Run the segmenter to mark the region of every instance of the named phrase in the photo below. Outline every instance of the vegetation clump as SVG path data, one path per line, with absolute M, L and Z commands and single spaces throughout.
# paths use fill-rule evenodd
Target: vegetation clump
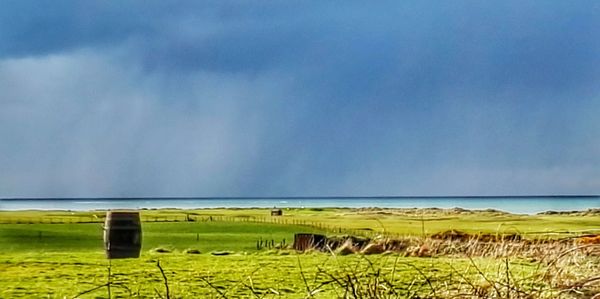
M 193 249 L 189 248 L 183 251 L 185 252 L 183 253 L 188 254 L 201 254 L 201 251 L 197 249 Z
M 233 254 L 233 252 L 231 251 L 215 251 L 211 252 L 211 255 L 216 256 L 224 256 Z
M 163 247 L 156 247 L 158 248 L 153 248 L 151 251 L 155 253 L 171 253 L 173 250 L 171 248 Z

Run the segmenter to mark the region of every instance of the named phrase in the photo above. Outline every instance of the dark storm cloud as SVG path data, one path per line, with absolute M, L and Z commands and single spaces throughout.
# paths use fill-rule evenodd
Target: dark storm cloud
M 278 195 L 594 193 L 600 191 L 598 170 L 589 166 L 600 162 L 600 123 L 592 112 L 600 110 L 600 7 L 595 1 L 561 2 L 518 1 L 490 2 L 391 2 L 366 5 L 362 3 L 288 2 L 251 3 L 239 1 L 118 1 L 4 1 L 0 10 L 0 138 L 10 141 L 0 145 L 2 170 L 0 196 L 143 195 Z

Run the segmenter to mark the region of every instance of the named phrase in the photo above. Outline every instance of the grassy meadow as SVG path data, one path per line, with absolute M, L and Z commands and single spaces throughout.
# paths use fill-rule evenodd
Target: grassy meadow
M 362 209 L 285 209 L 283 217 L 270 217 L 268 209 L 235 209 L 171 210 L 143 210 L 143 244 L 141 258 L 108 261 L 104 256 L 102 240 L 102 211 L 79 212 L 63 211 L 0 211 L 0 298 L 105 298 L 109 296 L 107 284 L 110 278 L 110 297 L 115 298 L 460 298 L 591 298 L 598 289 L 600 261 L 596 244 L 577 245 L 573 236 L 597 233 L 600 226 L 600 216 L 592 214 L 558 215 L 514 215 L 494 211 Z M 277 244 L 292 244 L 295 233 L 306 232 L 330 235 L 352 233 L 374 238 L 408 238 L 420 248 L 437 252 L 428 236 L 452 229 L 473 233 L 519 233 L 530 239 L 541 238 L 556 240 L 558 246 L 532 247 L 525 251 L 509 251 L 510 248 L 526 245 L 504 243 L 488 245 L 485 254 L 466 254 L 462 251 L 447 251 L 453 253 L 416 255 L 405 252 L 388 252 L 372 255 L 314 251 L 301 253 L 288 249 L 276 249 L 257 245 L 262 241 L 272 241 Z M 466 247 L 476 248 L 477 244 L 444 243 L 445 248 Z M 198 250 L 199 254 L 190 254 L 190 249 Z

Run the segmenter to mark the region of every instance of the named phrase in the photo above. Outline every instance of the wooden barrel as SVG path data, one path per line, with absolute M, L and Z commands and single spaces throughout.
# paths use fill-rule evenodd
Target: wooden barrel
M 104 245 L 107 259 L 130 258 L 138 258 L 140 254 L 141 248 L 142 234 L 140 216 L 139 211 L 107 211 L 104 230 Z
M 294 237 L 294 242 L 293 247 L 295 250 L 302 251 L 308 250 L 314 248 L 321 249 L 325 246 L 326 238 L 324 235 L 305 233 L 297 233 Z

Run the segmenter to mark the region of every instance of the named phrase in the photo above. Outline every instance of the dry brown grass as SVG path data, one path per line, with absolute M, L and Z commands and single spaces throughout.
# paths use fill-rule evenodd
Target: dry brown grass
M 442 278 L 445 280 L 443 287 L 430 281 L 441 279 L 436 277 L 428 277 L 422 273 L 422 277 L 414 279 L 424 279 L 432 289 L 426 298 L 594 298 L 600 298 L 600 245 L 596 241 L 596 236 L 561 240 L 545 239 L 497 238 L 493 239 L 462 235 L 458 238 L 451 237 L 447 238 L 433 237 L 426 238 L 410 237 L 399 239 L 382 238 L 373 240 L 363 247 L 352 246 L 349 240 L 337 249 L 329 249 L 332 254 L 371 253 L 372 248 L 377 248 L 377 253 L 391 251 L 409 256 L 426 257 L 443 257 L 467 258 L 478 275 L 474 277 L 453 269 L 451 276 Z M 410 292 L 400 296 L 396 293 L 396 289 L 383 271 L 372 267 L 357 273 L 351 269 L 335 273 L 320 273 L 331 278 L 326 284 L 336 285 L 343 290 L 342 298 L 397 298 L 410 297 Z M 511 264 L 521 262 L 538 265 L 534 272 L 524 277 L 520 277 L 512 272 Z M 483 269 L 473 259 L 482 258 L 502 261 L 503 267 L 499 267 L 495 270 Z

